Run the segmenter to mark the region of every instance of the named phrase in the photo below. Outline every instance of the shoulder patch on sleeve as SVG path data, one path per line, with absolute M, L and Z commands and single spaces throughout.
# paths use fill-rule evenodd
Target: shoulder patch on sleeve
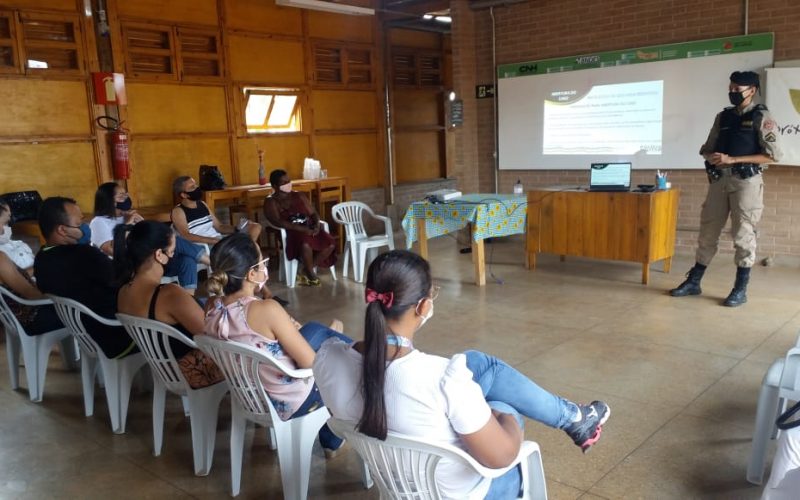
M 771 131 L 775 129 L 777 125 L 776 124 L 775 119 L 774 121 L 772 118 L 768 118 L 762 121 L 762 129 L 765 131 Z
M 776 136 L 774 132 L 770 132 L 764 135 L 764 140 L 765 142 L 769 142 L 771 143 L 776 141 Z

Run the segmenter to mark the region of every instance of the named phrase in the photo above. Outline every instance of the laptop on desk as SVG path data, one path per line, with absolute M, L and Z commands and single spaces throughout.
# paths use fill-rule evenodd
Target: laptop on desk
M 631 174 L 632 164 L 629 162 L 619 162 L 615 163 L 591 163 L 589 189 L 591 191 L 629 191 L 631 184 Z

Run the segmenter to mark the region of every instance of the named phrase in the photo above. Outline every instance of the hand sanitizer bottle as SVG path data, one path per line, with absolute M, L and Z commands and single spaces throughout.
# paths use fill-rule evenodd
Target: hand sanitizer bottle
M 515 183 L 513 187 L 513 191 L 514 195 L 522 195 L 524 191 L 523 186 L 520 179 L 518 179 L 516 183 Z

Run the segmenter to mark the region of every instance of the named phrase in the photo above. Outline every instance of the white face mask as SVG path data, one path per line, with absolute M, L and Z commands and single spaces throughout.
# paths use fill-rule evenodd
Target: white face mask
M 285 193 L 291 193 L 292 191 L 292 184 L 293 183 L 289 182 L 280 186 L 279 185 L 279 190 Z
M 431 301 L 431 305 L 427 314 L 425 315 L 421 315 L 422 320 L 418 328 L 421 328 L 427 321 L 433 317 L 434 311 L 434 305 L 433 301 Z
M 265 275 L 263 280 L 259 281 L 252 280 L 248 280 L 257 285 L 255 290 L 256 292 L 260 292 L 263 288 L 268 280 L 268 270 L 266 269 L 265 268 L 264 273 Z

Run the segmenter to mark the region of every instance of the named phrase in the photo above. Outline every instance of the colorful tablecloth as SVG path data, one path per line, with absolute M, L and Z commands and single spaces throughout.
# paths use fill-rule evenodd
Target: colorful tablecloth
M 468 194 L 445 203 L 415 202 L 410 205 L 402 222 L 406 237 L 406 245 L 409 249 L 417 239 L 417 219 L 424 218 L 426 222 L 426 231 L 428 239 L 457 231 L 470 223 L 474 226 L 473 239 L 477 241 L 491 237 L 498 237 L 524 233 L 526 228 L 527 198 L 523 195 L 495 194 Z

